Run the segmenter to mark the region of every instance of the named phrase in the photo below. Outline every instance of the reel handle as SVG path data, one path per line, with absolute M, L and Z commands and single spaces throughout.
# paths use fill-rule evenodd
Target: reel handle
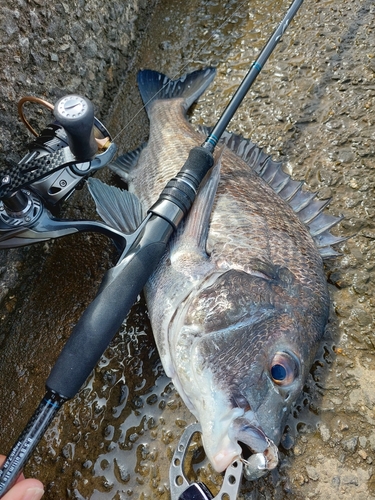
M 54 115 L 58 122 L 64 129 L 67 135 L 69 146 L 73 154 L 78 161 L 83 162 L 90 160 L 95 156 L 98 150 L 98 146 L 94 136 L 94 108 L 92 103 L 87 98 L 77 95 L 67 95 L 58 100 L 54 107 Z

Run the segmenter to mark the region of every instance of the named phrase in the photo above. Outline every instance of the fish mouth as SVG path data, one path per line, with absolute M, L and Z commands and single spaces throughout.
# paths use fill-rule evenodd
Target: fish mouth
M 242 454 L 241 459 L 244 464 L 244 475 L 247 480 L 254 480 L 261 477 L 277 466 L 278 462 L 278 449 L 274 442 L 266 436 L 258 424 L 254 420 L 253 414 L 250 419 L 244 416 L 236 418 L 232 423 L 227 434 L 231 440 L 238 442 L 242 449 Z

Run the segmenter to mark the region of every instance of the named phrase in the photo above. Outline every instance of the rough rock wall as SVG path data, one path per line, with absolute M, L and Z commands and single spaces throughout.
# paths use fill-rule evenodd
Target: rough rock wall
M 48 2 L 41 0 L 0 0 L 0 171 L 8 166 L 12 161 L 18 162 L 24 154 L 24 146 L 32 137 L 18 118 L 17 109 L 18 100 L 25 95 L 35 95 L 53 103 L 64 94 L 72 92 L 84 95 L 93 101 L 97 117 L 105 121 L 113 98 L 132 60 L 132 49 L 138 36 L 137 23 L 143 24 L 157 0 L 122 0 L 118 1 L 80 0 L 71 0 Z M 24 250 L 0 250 L 0 304 L 17 281 L 19 268 Z M 46 124 L 47 115 L 36 106 L 26 106 L 27 117 L 38 129 Z

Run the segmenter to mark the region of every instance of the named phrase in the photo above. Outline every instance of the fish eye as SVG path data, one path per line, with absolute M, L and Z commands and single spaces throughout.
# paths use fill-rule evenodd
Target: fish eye
M 278 381 L 282 381 L 285 380 L 287 373 L 287 372 L 284 366 L 280 364 L 276 364 L 271 367 L 271 374 L 273 379 Z
M 273 381 L 278 385 L 283 386 L 291 384 L 294 381 L 298 374 L 298 363 L 294 356 L 286 352 L 277 352 L 274 356 L 271 362 L 270 374 Z

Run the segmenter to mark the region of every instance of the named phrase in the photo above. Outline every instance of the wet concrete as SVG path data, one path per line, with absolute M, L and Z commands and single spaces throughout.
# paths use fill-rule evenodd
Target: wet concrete
M 374 141 L 375 65 L 374 6 L 372 1 L 336 2 L 332 0 L 305 3 L 231 124 L 230 129 L 254 140 L 274 157 L 282 159 L 286 170 L 323 198 L 332 197 L 330 212 L 346 216 L 335 232 L 351 237 L 341 248 L 343 256 L 325 265 L 333 304 L 327 334 L 300 401 L 289 420 L 290 432 L 283 445 L 280 467 L 264 479 L 243 485 L 240 497 L 248 499 L 317 498 L 375 498 L 373 463 L 375 457 L 374 416 L 374 237 Z M 46 498 L 109 499 L 138 498 L 168 498 L 168 462 L 185 425 L 193 419 L 163 373 L 151 335 L 144 303 L 140 300 L 80 394 L 60 412 L 26 469 L 47 484 Z M 286 1 L 195 1 L 187 3 L 176 0 L 158 3 L 145 37 L 139 41 L 132 68 L 112 107 L 106 125 L 115 133 L 121 153 L 134 148 L 147 138 L 148 126 L 135 86 L 136 71 L 147 66 L 174 77 L 203 65 L 217 65 L 219 76 L 195 108 L 192 121 L 212 125 L 290 2 Z M 11 445 L 44 392 L 43 383 L 52 364 L 74 324 L 93 295 L 100 277 L 114 257 L 111 245 L 98 236 L 86 235 L 53 243 L 40 249 L 30 247 L 27 263 L 19 271 L 19 288 L 6 300 L 5 329 L 8 339 L 1 355 L 2 370 L 0 415 L 4 450 Z M 201 458 L 197 445 L 193 469 L 200 470 L 200 477 L 216 494 L 221 480 Z M 86 197 L 81 195 L 70 201 L 73 215 L 87 214 Z

